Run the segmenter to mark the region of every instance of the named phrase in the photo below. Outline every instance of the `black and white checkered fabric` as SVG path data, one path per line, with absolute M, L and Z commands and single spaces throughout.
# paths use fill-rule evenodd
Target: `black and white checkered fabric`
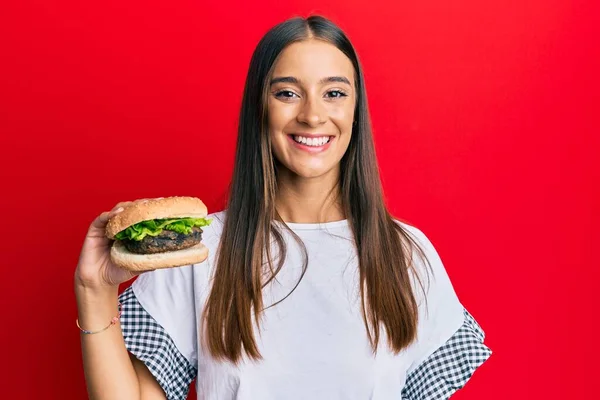
M 407 376 L 407 380 L 402 392 L 402 400 L 445 400 L 466 384 L 477 368 L 489 358 L 492 352 L 483 342 L 485 336 L 483 330 L 467 310 L 464 310 L 465 321 L 461 327 L 443 346 L 438 349 Z
M 121 325 L 125 342 L 127 349 L 146 365 L 165 392 L 168 400 L 186 399 L 189 391 L 189 386 L 197 374 L 196 366 L 190 364 L 177 348 L 172 340 L 162 327 L 150 315 L 140 304 L 130 286 L 118 297 L 122 305 Z
M 406 384 L 401 393 L 401 400 L 445 400 L 466 384 L 476 369 L 490 357 L 491 350 L 483 344 L 484 332 L 468 311 L 464 310 L 464 322 L 460 329 L 442 346 L 438 349 L 407 376 Z M 173 341 L 165 331 L 139 303 L 130 287 L 119 296 L 123 309 L 121 324 L 127 349 L 145 364 L 164 390 L 169 400 L 186 400 L 190 385 L 197 375 L 197 368 L 189 363 L 176 347 Z

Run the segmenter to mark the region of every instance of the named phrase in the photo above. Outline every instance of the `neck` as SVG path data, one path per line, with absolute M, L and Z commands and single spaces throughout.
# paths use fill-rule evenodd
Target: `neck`
M 299 177 L 283 167 L 278 172 L 278 188 L 276 200 L 276 208 L 283 221 L 295 223 L 322 223 L 343 220 L 345 216 L 341 206 L 339 180 L 339 167 L 322 176 L 311 178 Z

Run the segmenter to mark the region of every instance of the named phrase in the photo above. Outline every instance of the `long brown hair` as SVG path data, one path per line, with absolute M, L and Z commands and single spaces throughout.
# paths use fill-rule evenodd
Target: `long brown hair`
M 261 359 L 253 331 L 253 322 L 260 326 L 260 315 L 263 310 L 262 290 L 283 266 L 286 249 L 281 229 L 274 221 L 282 221 L 274 208 L 277 185 L 277 167 L 272 154 L 268 131 L 267 108 L 268 83 L 279 55 L 289 44 L 311 38 L 325 41 L 337 47 L 353 62 L 357 97 L 352 136 L 347 151 L 341 161 L 341 172 L 338 195 L 346 217 L 353 233 L 358 256 L 362 310 L 367 335 L 375 352 L 379 343 L 381 325 L 385 328 L 390 346 L 396 353 L 409 345 L 416 337 L 417 317 L 417 305 L 411 284 L 412 250 L 425 260 L 423 252 L 411 237 L 390 215 L 384 201 L 372 135 L 363 72 L 354 48 L 342 30 L 329 20 L 318 15 L 307 18 L 293 18 L 273 27 L 261 40 L 254 51 L 248 71 L 239 121 L 237 148 L 228 204 L 216 262 L 212 287 L 204 312 L 205 330 L 203 339 L 213 357 L 238 362 L 244 353 L 252 359 Z M 306 250 L 298 237 L 290 231 L 304 252 L 304 272 L 308 266 Z M 278 262 L 274 261 L 271 252 L 272 241 L 278 246 Z M 269 266 L 266 277 L 263 265 Z

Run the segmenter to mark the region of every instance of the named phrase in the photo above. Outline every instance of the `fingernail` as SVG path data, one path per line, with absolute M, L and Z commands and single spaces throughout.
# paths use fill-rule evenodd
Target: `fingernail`
M 124 210 L 124 208 L 123 207 L 119 207 L 119 208 L 114 211 L 116 212 L 120 212 Z

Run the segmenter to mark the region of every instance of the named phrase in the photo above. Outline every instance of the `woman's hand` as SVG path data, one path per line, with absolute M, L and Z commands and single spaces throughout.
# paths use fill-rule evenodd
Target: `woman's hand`
M 123 269 L 112 263 L 110 256 L 110 250 L 113 242 L 105 236 L 105 228 L 109 219 L 116 215 L 133 203 L 132 201 L 118 203 L 112 210 L 101 214 L 91 223 L 84 241 L 75 273 L 75 283 L 76 287 L 80 287 L 100 290 L 118 287 L 118 285 L 131 279 L 135 276 L 140 274 L 140 272 L 133 272 Z M 139 201 L 146 201 L 146 199 L 140 199 Z

